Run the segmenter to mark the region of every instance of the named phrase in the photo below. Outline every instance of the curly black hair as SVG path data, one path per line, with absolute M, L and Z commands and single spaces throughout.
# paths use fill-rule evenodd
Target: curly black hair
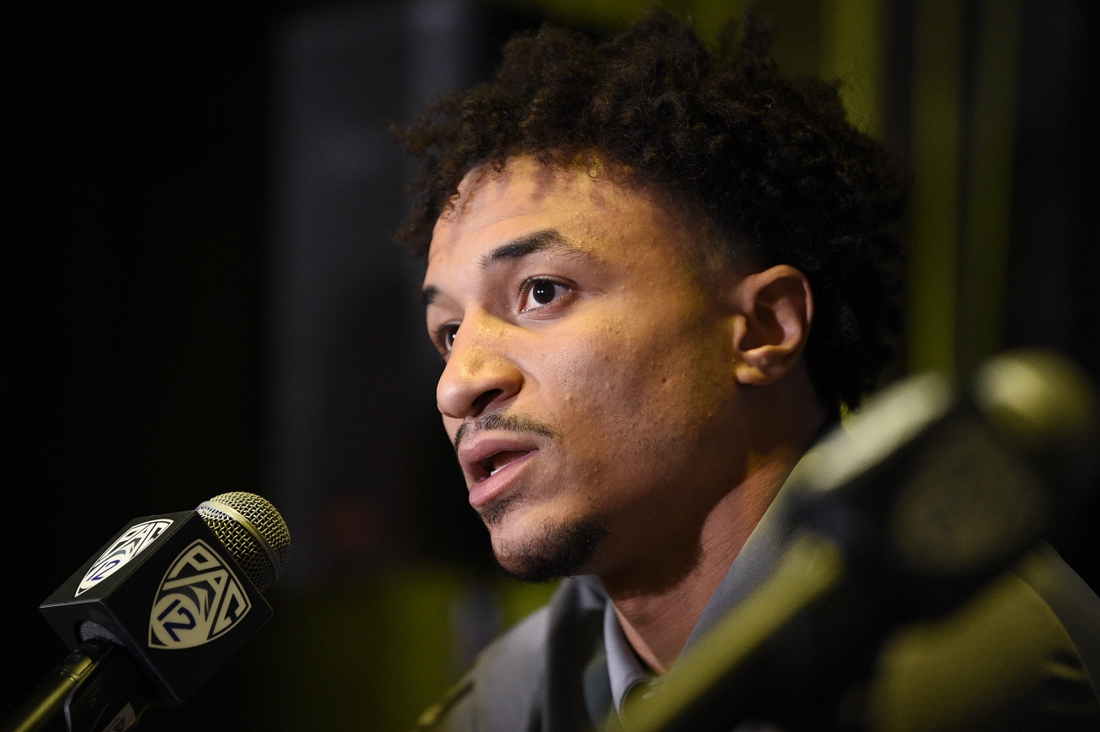
M 883 146 L 848 122 L 836 86 L 817 78 L 782 77 L 768 54 L 771 30 L 750 12 L 742 24 L 729 22 L 710 51 L 690 24 L 658 9 L 615 36 L 603 41 L 551 26 L 513 38 L 504 48 L 503 59 L 493 78 L 466 92 L 445 96 L 431 105 L 417 123 L 395 132 L 405 147 L 422 161 L 421 173 L 412 186 L 417 202 L 399 236 L 418 256 L 427 252 L 433 224 L 452 202 L 461 179 L 476 166 L 489 165 L 501 171 L 509 158 L 524 154 L 550 165 L 567 166 L 594 159 L 616 163 L 645 186 L 703 213 L 733 253 L 764 268 L 785 262 L 806 274 L 814 294 L 815 319 L 805 351 L 811 378 L 822 403 L 835 414 L 841 403 L 855 408 L 890 360 L 901 319 L 896 300 L 903 251 L 892 229 L 902 211 L 905 183 L 892 166 Z

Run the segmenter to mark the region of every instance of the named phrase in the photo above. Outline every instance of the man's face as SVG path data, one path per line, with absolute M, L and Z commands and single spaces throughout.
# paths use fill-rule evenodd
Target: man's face
M 692 233 L 648 194 L 578 170 L 559 170 L 519 157 L 501 174 L 474 170 L 463 183 L 454 210 L 440 218 L 433 232 L 425 281 L 428 331 L 446 362 L 436 393 L 446 432 L 455 443 L 472 504 L 488 526 L 496 555 L 504 569 L 532 578 L 575 572 L 611 573 L 697 538 L 698 528 L 710 507 L 738 481 L 743 469 L 736 415 L 737 392 L 732 374 L 732 316 L 718 290 L 689 258 Z

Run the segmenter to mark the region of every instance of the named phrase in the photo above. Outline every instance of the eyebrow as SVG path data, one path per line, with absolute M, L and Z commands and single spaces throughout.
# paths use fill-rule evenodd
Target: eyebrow
M 556 250 L 587 257 L 592 255 L 570 241 L 555 229 L 546 229 L 522 236 L 498 247 L 482 257 L 480 263 L 481 270 L 486 270 L 501 262 L 516 260 L 534 253 Z M 423 288 L 421 296 L 422 303 L 426 308 L 439 296 L 440 291 L 437 287 L 430 285 Z
M 501 246 L 484 256 L 481 261 L 481 268 L 485 270 L 502 261 L 515 260 L 534 253 L 553 250 L 562 250 L 575 254 L 588 255 L 585 251 L 568 240 L 558 231 L 554 229 L 546 229 L 523 236 Z

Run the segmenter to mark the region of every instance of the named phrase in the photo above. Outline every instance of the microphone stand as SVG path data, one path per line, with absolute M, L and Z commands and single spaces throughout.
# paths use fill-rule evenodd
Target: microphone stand
M 93 638 L 82 643 L 62 661 L 32 693 L 4 720 L 0 732 L 123 732 L 131 728 L 156 697 L 153 686 L 144 673 L 120 646 L 101 638 Z

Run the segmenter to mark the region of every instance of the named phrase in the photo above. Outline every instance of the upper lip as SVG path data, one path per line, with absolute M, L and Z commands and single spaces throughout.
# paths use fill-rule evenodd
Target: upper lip
M 528 453 L 538 449 L 538 446 L 534 440 L 520 435 L 507 435 L 499 436 L 486 435 L 467 439 L 457 452 L 459 461 L 464 473 L 474 482 L 487 478 L 492 471 L 491 464 L 492 458 L 498 454 L 507 452 Z

